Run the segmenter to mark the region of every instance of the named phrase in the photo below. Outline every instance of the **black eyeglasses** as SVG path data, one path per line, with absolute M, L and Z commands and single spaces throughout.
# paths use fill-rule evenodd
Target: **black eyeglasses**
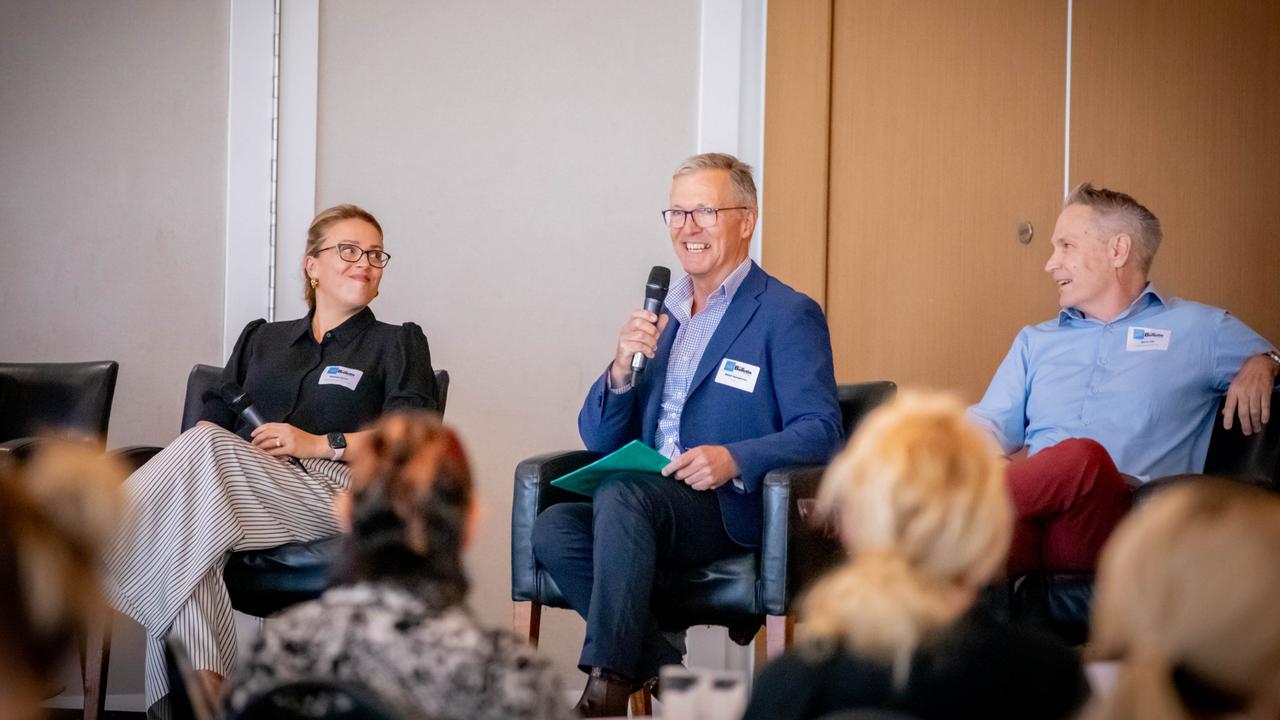
M 357 245 L 345 243 L 340 243 L 316 251 L 314 255 L 336 248 L 341 259 L 350 263 L 358 262 L 362 256 L 368 256 L 371 265 L 378 268 L 385 268 L 392 256 L 381 250 L 364 250 Z
M 696 208 L 692 210 L 670 209 L 662 211 L 663 221 L 672 229 L 679 229 L 685 226 L 688 217 L 692 217 L 696 225 L 701 228 L 709 228 L 715 226 L 718 220 L 718 213 L 722 211 L 752 209 L 746 206 L 738 206 L 734 207 L 718 208 L 710 207 Z

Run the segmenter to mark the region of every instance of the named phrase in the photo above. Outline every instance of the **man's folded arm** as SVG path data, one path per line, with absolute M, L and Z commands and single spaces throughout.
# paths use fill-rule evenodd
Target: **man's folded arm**
M 1252 358 L 1266 353 L 1274 348 L 1271 343 L 1229 312 L 1221 311 L 1215 340 L 1212 345 L 1214 351 L 1213 370 L 1214 391 L 1221 393 L 1226 391 L 1243 365 Z
M 1026 431 L 1029 348 L 1028 336 L 1029 328 L 1024 328 L 1018 335 L 997 370 L 986 392 L 980 402 L 969 409 L 969 414 L 972 420 L 992 433 L 1004 453 L 1011 454 L 1018 451 L 1025 445 Z

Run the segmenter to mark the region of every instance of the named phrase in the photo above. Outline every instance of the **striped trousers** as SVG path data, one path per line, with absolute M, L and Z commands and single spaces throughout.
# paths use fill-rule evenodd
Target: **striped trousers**
M 107 598 L 116 609 L 137 621 L 146 631 L 145 696 L 149 707 L 169 692 L 164 659 L 164 639 L 171 634 L 181 640 L 189 652 L 193 669 L 214 671 L 226 678 L 232 671 L 237 653 L 233 610 L 221 575 L 228 552 L 260 549 L 330 536 L 340 532 L 334 513 L 334 497 L 349 487 L 349 470 L 344 464 L 322 459 L 302 459 L 306 473 L 256 448 L 230 431 L 203 423 L 184 433 L 126 480 L 126 518 L 107 552 L 105 570 Z

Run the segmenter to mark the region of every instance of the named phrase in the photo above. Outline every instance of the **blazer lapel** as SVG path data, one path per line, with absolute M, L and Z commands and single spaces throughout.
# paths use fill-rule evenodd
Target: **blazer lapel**
M 758 295 L 765 289 L 765 276 L 763 271 L 753 263 L 749 273 L 740 286 L 712 336 L 700 360 L 688 393 L 690 397 L 718 366 L 721 359 L 749 322 L 759 307 Z

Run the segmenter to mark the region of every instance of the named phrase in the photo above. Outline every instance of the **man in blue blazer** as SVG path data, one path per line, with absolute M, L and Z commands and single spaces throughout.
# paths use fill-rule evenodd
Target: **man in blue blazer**
M 602 483 L 592 502 L 552 505 L 536 519 L 533 537 L 535 556 L 588 624 L 580 666 L 591 675 L 577 709 L 586 717 L 624 715 L 629 692 L 656 675 L 659 666 L 681 661 L 681 654 L 661 635 L 648 605 L 657 567 L 696 567 L 759 545 L 762 521 L 761 484 L 768 471 L 785 465 L 826 462 L 839 447 L 841 428 L 828 327 L 819 305 L 758 268 L 747 256 L 758 212 L 751 168 L 728 154 L 703 154 L 688 159 L 674 174 L 669 207 L 663 214 L 685 276 L 672 286 L 661 316 L 640 309 L 622 327 L 612 363 L 590 389 L 579 416 L 579 431 L 588 450 L 610 452 L 637 438 L 671 458 L 661 475 L 617 474 Z M 629 362 L 637 351 L 649 358 L 648 368 L 633 379 Z

